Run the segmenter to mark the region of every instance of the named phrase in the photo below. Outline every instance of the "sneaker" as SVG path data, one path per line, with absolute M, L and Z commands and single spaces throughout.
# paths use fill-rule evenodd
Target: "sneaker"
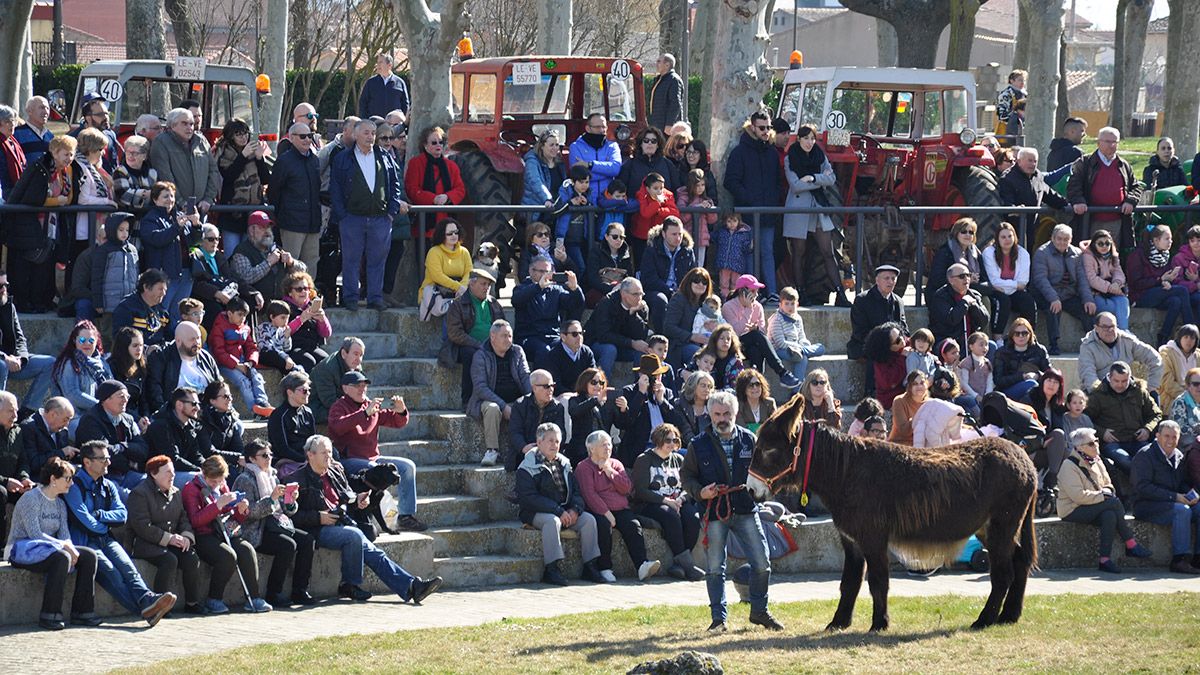
M 482 466 L 492 467 L 496 465 L 499 459 L 499 454 L 497 449 L 488 448 L 486 451 L 481 461 Z
M 227 605 L 223 601 L 209 598 L 205 600 L 203 607 L 206 614 L 217 615 L 226 614 L 230 611 Z
M 801 381 L 790 372 L 785 371 L 779 374 L 779 379 L 782 386 L 787 389 L 794 389 L 800 386 Z
M 307 591 L 293 591 L 290 597 L 291 602 L 303 606 L 311 606 L 316 604 L 317 600 Z
M 771 293 L 766 296 L 765 303 L 770 304 L 778 304 L 780 300 L 779 295 L 775 293 Z
M 724 620 L 714 619 L 707 629 L 707 632 L 712 633 L 725 633 L 729 631 L 728 625 Z
M 344 583 L 339 585 L 338 590 L 338 597 L 352 599 L 350 600 L 361 602 L 368 600 L 372 597 L 371 593 L 355 585 Z
M 243 611 L 254 613 L 264 613 L 272 611 L 273 607 L 262 598 L 254 598 L 243 605 Z
M 1153 555 L 1151 551 L 1137 542 L 1132 548 L 1126 548 L 1125 553 L 1126 557 L 1141 558 L 1149 558 Z
M 1099 563 L 1098 567 L 1099 571 L 1114 574 L 1120 574 L 1121 570 L 1117 564 L 1112 559 L 1108 559 Z
M 269 418 L 274 411 L 274 408 L 268 405 L 262 405 L 256 404 L 252 406 L 252 412 L 257 416 L 265 418 Z
M 661 568 L 661 562 L 657 560 L 647 560 L 640 565 L 638 569 L 638 579 L 644 581 L 658 573 Z
M 440 589 L 444 581 L 439 575 L 428 579 L 415 578 L 412 583 L 410 600 L 415 604 L 419 605 L 430 595 Z
M 174 606 L 177 600 L 177 596 L 173 593 L 168 592 L 158 595 L 153 603 L 141 611 L 142 617 L 147 620 L 150 627 L 154 627 Z
M 413 515 L 403 515 L 398 517 L 396 524 L 396 528 L 401 531 L 421 532 L 427 530 L 428 526 Z
M 784 626 L 777 621 L 769 612 L 764 610 L 762 613 L 751 613 L 749 617 L 750 623 L 761 626 L 772 631 L 780 631 L 784 630 Z
M 615 583 L 617 580 L 614 573 L 611 569 L 606 569 L 604 570 L 600 570 L 599 574 L 606 582 L 611 583 Z

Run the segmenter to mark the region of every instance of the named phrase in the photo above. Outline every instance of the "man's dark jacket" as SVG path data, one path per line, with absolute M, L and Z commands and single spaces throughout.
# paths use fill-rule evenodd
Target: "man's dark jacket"
M 275 221 L 282 230 L 307 233 L 320 232 L 322 222 L 320 204 L 320 164 L 316 153 L 311 151 L 305 156 L 293 147 L 280 156 L 275 164 L 267 192 L 267 202 L 275 206 Z
M 385 117 L 389 112 L 399 109 L 407 115 L 410 104 L 409 90 L 406 82 L 399 75 L 394 75 L 385 81 L 383 77 L 377 74 L 367 80 L 360 96 L 358 107 L 358 116 L 364 119 L 374 116 Z
M 683 94 L 683 82 L 681 76 L 673 69 L 664 74 L 656 77 L 651 87 L 648 117 L 648 123 L 652 126 L 664 131 L 670 126 L 679 121 L 687 119 Z
M 115 474 L 123 474 L 132 471 L 145 473 L 144 464 L 149 458 L 149 446 L 133 416 L 128 413 L 122 413 L 116 425 L 101 405 L 97 404 L 82 415 L 76 433 L 76 446 L 80 447 L 85 443 L 92 440 L 101 440 L 107 442 L 112 460 L 110 471 Z
M 700 497 L 701 490 L 709 484 L 725 485 L 731 487 L 745 485 L 756 439 L 755 435 L 743 427 L 735 426 L 733 440 L 732 477 L 730 473 L 730 464 L 715 430 L 711 429 L 693 439 L 684 460 L 681 475 L 682 486 L 703 509 L 707 509 L 708 501 Z M 731 505 L 735 514 L 748 514 L 756 512 L 758 508 L 748 490 L 739 490 L 729 494 Z
M 155 352 L 149 358 L 144 396 L 148 397 L 150 408 L 156 412 L 163 407 L 171 393 L 177 388 L 182 360 L 174 340 L 165 343 L 162 349 Z M 202 347 L 197 354 L 196 365 L 199 371 L 208 376 L 210 383 L 222 379 L 214 357 Z
M 611 344 L 629 349 L 633 340 L 646 340 L 650 335 L 649 307 L 643 302 L 637 311 L 631 312 L 623 307 L 619 286 L 605 296 L 593 311 L 586 325 L 587 338 L 590 345 L 603 344 Z
M 199 472 L 201 463 L 210 455 L 214 453 L 208 434 L 198 422 L 190 420 L 185 424 L 180 422 L 173 407 L 165 407 L 156 414 L 146 432 L 145 437 L 151 456 L 165 455 L 171 458 L 177 471 Z
M 566 414 L 564 405 L 552 399 L 545 407 L 538 408 L 533 392 L 523 396 L 512 404 L 512 411 L 508 426 L 510 441 L 510 450 L 505 459 L 506 470 L 510 472 L 515 471 L 523 456 L 521 452 L 525 445 L 536 442 L 536 430 L 539 425 L 545 423 L 555 423 L 565 435 L 565 418 Z

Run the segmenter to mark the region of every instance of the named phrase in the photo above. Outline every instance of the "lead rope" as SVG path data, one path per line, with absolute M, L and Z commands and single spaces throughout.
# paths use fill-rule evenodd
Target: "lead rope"
M 724 523 L 729 521 L 733 514 L 731 494 L 746 489 L 745 485 L 730 487 L 717 487 L 717 495 L 708 501 L 702 521 L 704 532 L 703 544 L 707 549 L 708 541 L 708 527 L 711 517 L 715 516 L 717 520 Z
M 802 488 L 800 502 L 802 507 L 807 506 L 809 501 L 808 492 L 808 483 L 810 472 L 811 463 L 815 445 L 815 439 L 816 423 L 809 425 L 809 449 L 806 457 L 804 471 L 802 479 Z

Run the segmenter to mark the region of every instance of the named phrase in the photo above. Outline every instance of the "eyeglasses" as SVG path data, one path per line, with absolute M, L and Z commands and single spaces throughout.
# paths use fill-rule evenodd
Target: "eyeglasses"
M 391 135 L 386 135 L 388 136 L 376 136 L 377 140 L 382 141 L 390 141 L 394 139 L 395 137 Z
M 962 279 L 966 279 L 970 278 L 971 275 L 968 273 L 962 273 L 964 274 L 953 275 L 952 278 Z
M 828 384 L 828 380 L 826 380 L 814 379 L 811 383 L 812 385 L 817 386 L 824 386 Z
M 606 386 L 606 381 L 601 379 L 594 379 L 589 382 L 590 385 L 597 386 Z
M 976 230 L 972 229 L 968 230 L 964 230 L 959 234 L 962 235 L 969 235 L 973 236 L 976 234 Z
M 273 453 L 271 452 L 262 452 L 257 455 L 257 456 L 269 459 L 273 457 Z
M 443 146 L 444 144 L 444 140 L 431 140 L 427 142 L 428 145 L 435 146 Z
M 1096 324 L 1097 328 L 1108 330 L 1115 329 L 1117 324 Z
M 657 145 L 658 143 L 657 139 L 650 137 L 641 139 L 641 144 L 646 144 Z
M 308 292 L 312 288 L 306 285 L 304 286 L 295 286 L 291 288 L 291 292 Z
M 1012 336 L 1029 336 L 1031 333 L 1027 330 L 1017 330 L 1012 332 Z
M 197 400 L 181 400 L 180 402 L 193 407 L 198 407 L 201 403 Z
M 295 136 L 299 139 L 312 139 L 315 134 L 311 133 L 296 133 Z
M 549 237 L 549 232 L 547 231 L 538 231 L 533 234 L 534 239 L 535 238 L 544 237 Z
M 112 458 L 108 455 L 103 456 L 97 456 L 87 457 L 86 459 L 102 463 L 110 463 Z
M 545 389 L 551 389 L 556 385 L 553 383 L 544 384 L 538 383 L 540 384 L 534 384 L 533 386 Z
M 90 337 L 78 336 L 77 340 L 79 344 L 96 344 L 96 337 Z
M 445 236 L 457 236 L 460 234 L 458 230 L 446 230 L 444 233 Z
M 1108 240 L 1095 240 L 1092 245 L 1097 248 L 1104 247 L 1110 247 L 1112 244 L 1112 242 Z
M 228 393 L 222 393 L 215 397 L 218 399 L 225 400 L 231 400 L 232 396 Z
M 569 331 L 562 334 L 573 337 L 578 337 L 584 335 L 584 331 Z
M 215 242 L 219 241 L 220 237 L 204 237 L 203 240 L 207 242 Z
M 681 440 L 677 437 L 670 437 L 664 440 L 664 444 L 681 445 Z
M 625 240 L 626 237 L 624 235 L 616 234 L 611 234 L 610 233 L 609 238 L 615 241 L 621 241 Z
M 770 130 L 770 126 L 769 125 L 763 126 L 755 125 L 755 129 L 761 132 L 765 132 Z

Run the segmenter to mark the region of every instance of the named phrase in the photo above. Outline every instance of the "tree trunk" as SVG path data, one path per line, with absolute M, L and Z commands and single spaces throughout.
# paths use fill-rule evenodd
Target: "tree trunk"
M 263 53 L 262 72 L 271 79 L 272 94 L 264 99 L 260 112 L 260 133 L 275 134 L 277 138 L 281 137 L 282 114 L 286 89 L 287 41 L 289 18 L 289 0 L 266 0 L 266 38 Z
M 894 27 L 898 41 L 897 66 L 902 67 L 932 69 L 935 65 L 938 42 L 942 31 L 950 23 L 950 4 L 944 0 L 842 0 L 842 5 L 851 10 L 886 21 Z
M 309 24 L 310 8 L 309 4 L 311 0 L 294 0 L 291 3 L 288 42 L 292 48 L 292 63 L 294 68 L 309 68 L 312 61 L 312 45 L 307 28 Z
M 690 35 L 689 73 L 693 75 L 702 75 L 709 60 L 709 46 L 715 26 L 715 17 L 718 11 L 719 4 L 717 0 L 698 0 L 695 17 Z
M 568 1 L 554 0 L 537 0 L 537 40 L 536 53 L 544 55 L 569 55 L 571 51 L 571 44 L 573 20 L 572 3 Z
M 166 58 L 164 5 L 162 0 L 126 0 L 126 54 L 128 59 L 155 59 L 160 60 Z
M 1060 77 L 1059 68 L 1060 43 L 1064 10 L 1061 3 L 1038 0 L 1020 0 L 1021 6 L 1029 22 L 1029 74 L 1027 80 L 1027 90 L 1035 93 L 1029 97 L 1026 111 L 1025 134 L 1025 146 L 1046 149 L 1055 135 L 1056 116 L 1058 105 L 1057 95 L 1050 95 L 1050 91 L 1056 93 Z M 1046 156 L 1042 156 L 1040 162 L 1044 168 Z
M 1192 0 L 1170 0 L 1166 73 L 1164 88 L 1164 126 L 1163 135 L 1171 136 L 1175 143 L 1176 153 L 1183 158 L 1191 157 L 1197 150 L 1198 121 L 1200 117 L 1200 54 L 1194 46 L 1194 38 L 1200 31 L 1200 4 Z
M 1109 124 L 1126 134 L 1132 113 L 1136 112 L 1138 93 L 1142 85 L 1142 67 L 1147 31 L 1153 2 L 1139 2 L 1128 0 L 1120 0 L 1117 8 L 1112 93 Z
M 52 21 L 52 65 L 55 67 L 62 66 L 65 60 L 63 28 L 63 0 L 54 0 L 53 4 Z
M 878 61 L 878 67 L 892 67 L 896 66 L 898 55 L 898 42 L 895 28 L 885 20 L 876 18 Z
M 1022 3 L 1018 3 L 1018 17 L 1017 34 L 1015 38 L 1012 69 L 1018 69 L 1027 70 L 1029 66 L 1029 43 L 1030 39 L 1029 34 L 1030 27 L 1026 9 Z
M 765 56 L 769 41 L 766 12 L 769 0 L 722 0 L 711 45 L 714 54 L 720 54 L 721 58 L 713 59 L 711 82 L 711 124 L 710 152 L 714 161 L 716 175 L 724 175 L 724 163 L 730 151 L 739 139 L 743 125 L 751 113 L 761 108 L 763 97 L 771 86 L 772 74 Z
M 452 120 L 450 77 L 450 63 L 456 44 L 470 24 L 470 17 L 464 9 L 465 0 L 445 0 L 440 4 L 441 12 L 432 11 L 426 0 L 391 0 L 399 25 L 403 27 L 409 56 L 411 105 L 409 115 L 417 128 L 408 137 L 407 155 L 412 156 L 420 150 L 420 129 L 432 125 L 448 128 Z
M 20 97 L 27 77 L 31 82 L 31 75 L 24 72 L 22 64 L 29 45 L 28 29 L 34 0 L 0 0 L 0 63 L 9 64 L 0 70 L 0 103 L 7 104 L 18 110 L 23 110 L 24 100 Z
M 659 0 L 659 53 L 670 53 L 678 58 L 681 53 L 683 24 L 680 10 L 680 3 L 687 0 Z
M 177 54 L 183 56 L 203 56 L 202 47 L 199 43 L 199 32 L 189 5 L 189 0 L 164 0 L 164 8 L 172 26 Z
M 971 53 L 976 23 L 976 16 L 983 2 L 979 0 L 950 0 L 950 31 L 946 63 L 946 70 L 969 70 Z
M 1055 118 L 1055 131 L 1062 129 L 1067 118 L 1071 116 L 1067 71 L 1067 37 L 1065 32 L 1060 35 L 1059 46 L 1059 80 L 1057 88 L 1058 107 Z

